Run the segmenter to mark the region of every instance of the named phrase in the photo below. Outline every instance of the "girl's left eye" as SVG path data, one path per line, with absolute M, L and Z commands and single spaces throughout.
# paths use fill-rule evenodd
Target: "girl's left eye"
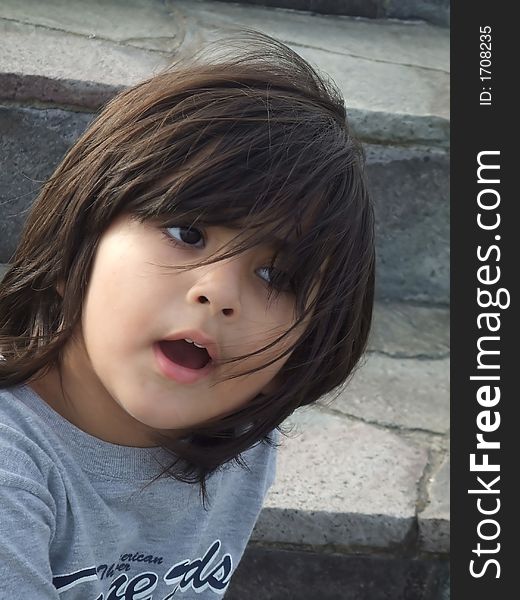
M 267 284 L 277 290 L 287 292 L 291 290 L 291 286 L 289 282 L 287 274 L 273 267 L 264 267 L 257 269 L 258 275 L 259 273 L 260 278 L 264 280 Z
M 193 246 L 197 248 L 204 248 L 204 236 L 200 230 L 194 228 L 183 226 L 178 226 L 176 227 L 170 227 L 166 228 L 167 235 L 175 240 L 175 241 L 188 246 Z
M 257 270 L 257 272 L 261 278 L 269 284 L 271 281 L 273 277 L 274 273 L 273 274 L 273 269 L 269 267 L 262 267 Z

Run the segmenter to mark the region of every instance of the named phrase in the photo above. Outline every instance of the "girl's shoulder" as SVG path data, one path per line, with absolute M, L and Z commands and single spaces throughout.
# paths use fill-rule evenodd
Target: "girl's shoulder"
M 30 435 L 34 433 L 34 429 L 38 426 L 38 421 L 37 416 L 33 409 L 27 401 L 27 397 L 26 386 L 22 385 L 16 387 L 4 388 L 0 388 L 0 427 L 19 432 L 21 434 Z
M 277 449 L 280 443 L 280 432 L 276 429 L 269 434 L 269 442 L 265 441 L 260 442 L 244 452 L 240 456 L 240 467 L 234 460 L 222 466 L 222 471 L 224 472 L 228 485 L 235 486 L 237 490 L 241 487 L 250 485 L 253 488 L 258 488 L 259 484 L 261 493 L 265 494 L 273 484 L 276 476 L 277 456 Z
M 45 425 L 38 416 L 24 400 L 24 387 L 0 389 L 0 485 L 35 486 L 45 483 L 48 479 L 50 472 L 55 470 L 51 451 L 52 441 L 47 433 Z

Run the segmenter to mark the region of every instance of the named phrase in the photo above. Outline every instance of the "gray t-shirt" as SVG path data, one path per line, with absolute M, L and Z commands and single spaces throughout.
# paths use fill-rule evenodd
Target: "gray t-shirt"
M 261 508 L 264 497 L 274 478 L 276 451 L 265 444 L 259 444 L 243 454 L 250 471 L 230 463 L 210 477 L 208 484 L 209 504 L 204 511 L 197 486 L 164 477 L 142 489 L 171 459 L 164 449 L 125 447 L 102 441 L 84 432 L 59 415 L 28 386 L 0 390 L 0 598 L 35 600 L 178 600 L 221 598 L 241 557 Z

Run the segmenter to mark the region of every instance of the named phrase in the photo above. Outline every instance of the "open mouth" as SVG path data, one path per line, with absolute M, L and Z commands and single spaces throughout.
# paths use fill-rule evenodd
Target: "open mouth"
M 211 362 L 211 358 L 205 348 L 196 345 L 183 339 L 178 340 L 162 340 L 158 344 L 162 352 L 171 362 L 186 368 L 196 370 L 203 369 Z

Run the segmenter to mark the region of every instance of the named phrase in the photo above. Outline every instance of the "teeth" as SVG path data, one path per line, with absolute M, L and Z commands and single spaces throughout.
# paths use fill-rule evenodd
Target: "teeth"
M 185 341 L 194 345 L 199 348 L 201 348 L 205 349 L 205 346 L 201 345 L 200 345 L 196 343 L 192 340 L 188 338 L 185 338 Z

